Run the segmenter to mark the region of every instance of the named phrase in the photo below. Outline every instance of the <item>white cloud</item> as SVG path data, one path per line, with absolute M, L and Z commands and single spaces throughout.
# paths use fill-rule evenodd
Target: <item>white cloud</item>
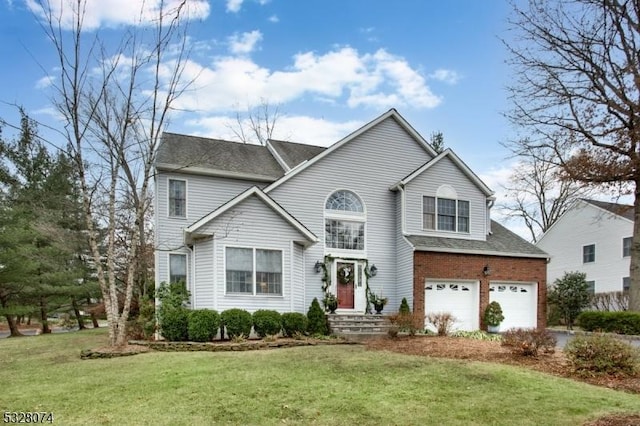
M 255 29 L 254 31 L 242 33 L 243 34 L 234 34 L 228 38 L 230 52 L 237 55 L 241 55 L 251 53 L 255 48 L 257 43 L 261 41 L 263 37 L 261 32 Z
M 233 13 L 237 13 L 240 11 L 243 1 L 244 0 L 227 0 L 226 7 L 226 11 L 229 12 Z
M 278 23 L 279 21 L 279 17 L 276 15 L 271 15 L 268 19 L 268 21 L 274 23 Z
M 277 118 L 273 138 L 276 139 L 322 146 L 328 146 L 338 141 L 364 124 L 359 121 L 336 122 L 305 116 L 293 116 L 283 115 Z M 196 133 L 200 136 L 230 140 L 239 140 L 232 129 L 238 129 L 238 124 L 235 117 L 223 116 L 213 116 L 204 118 L 185 121 L 187 125 L 201 129 Z M 245 122 L 245 129 L 250 128 Z
M 457 72 L 453 70 L 442 69 L 438 69 L 428 76 L 429 78 L 453 85 L 457 83 L 462 77 Z
M 91 30 L 104 26 L 115 27 L 122 25 L 150 25 L 156 17 L 161 7 L 166 12 L 170 14 L 176 10 L 182 0 L 165 0 L 163 5 L 163 0 L 111 0 L 107 1 L 88 1 L 83 21 L 84 29 Z M 54 19 L 60 19 L 62 27 L 68 29 L 72 28 L 74 17 L 74 10 L 78 10 L 76 0 L 62 0 L 46 2 L 50 8 Z M 186 10 L 182 10 L 181 14 L 189 19 L 204 19 L 209 15 L 210 9 L 208 0 L 191 0 L 186 3 Z M 27 7 L 38 16 L 46 19 L 46 12 L 37 0 L 26 0 Z
M 36 82 L 35 87 L 37 89 L 45 89 L 49 87 L 54 83 L 55 79 L 55 77 L 51 76 L 47 76 L 40 79 Z
M 179 99 L 179 108 L 204 112 L 226 111 L 236 103 L 258 104 L 261 99 L 267 99 L 272 104 L 288 102 L 309 96 L 314 100 L 339 102 L 353 108 L 364 106 L 379 110 L 384 108 L 408 106 L 416 108 L 433 108 L 440 104 L 441 98 L 433 94 L 426 83 L 426 79 L 403 58 L 390 54 L 384 50 L 363 54 L 350 47 L 343 47 L 321 54 L 306 52 L 295 55 L 291 65 L 281 70 L 273 70 L 263 67 L 246 57 L 228 56 L 214 58 L 212 64 L 205 66 L 195 62 L 188 63 L 185 78 L 198 78 L 192 90 Z

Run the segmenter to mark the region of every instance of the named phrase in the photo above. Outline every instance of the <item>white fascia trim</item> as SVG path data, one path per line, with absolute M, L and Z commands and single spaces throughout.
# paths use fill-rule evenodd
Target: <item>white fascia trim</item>
M 408 133 L 428 152 L 435 157 L 435 152 L 427 142 L 396 110 L 392 108 L 388 111 L 377 118 L 358 129 L 332 145 L 327 149 L 302 165 L 304 166 L 294 168 L 290 172 L 267 187 L 263 190 L 267 193 L 276 188 L 289 179 L 332 153 L 344 145 L 382 122 L 392 116 L 404 130 Z
M 269 138 L 266 142 L 266 146 L 269 151 L 276 160 L 281 167 L 285 170 L 285 174 L 289 172 L 291 168 L 284 160 L 274 146 L 271 144 Z
M 159 171 L 193 174 L 207 176 L 221 177 L 271 183 L 279 179 L 271 176 L 247 173 L 217 170 L 204 167 L 182 166 L 165 163 L 156 164 L 156 169 Z
M 396 190 L 401 185 L 405 185 L 420 175 L 446 157 L 449 157 L 456 165 L 477 187 L 481 189 L 483 193 L 487 196 L 489 200 L 495 200 L 496 198 L 493 191 L 454 153 L 450 148 L 448 148 L 400 181 L 389 188 L 392 190 Z
M 538 254 L 515 253 L 507 252 L 490 251 L 480 250 L 470 250 L 450 248 L 434 247 L 418 246 L 414 246 L 414 251 L 438 252 L 443 253 L 468 254 L 478 255 L 495 256 L 507 257 L 526 258 L 533 258 L 544 259 L 548 260 L 550 258 L 546 255 Z
M 310 241 L 315 243 L 319 241 L 317 237 L 296 219 L 278 204 L 270 197 L 257 187 L 253 186 L 244 192 L 217 209 L 183 230 L 187 234 L 192 233 L 212 220 L 233 208 L 254 194 L 270 207 Z

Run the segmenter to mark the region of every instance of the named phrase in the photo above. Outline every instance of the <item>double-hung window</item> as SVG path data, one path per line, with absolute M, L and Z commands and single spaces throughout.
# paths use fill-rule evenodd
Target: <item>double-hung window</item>
M 187 273 L 187 256 L 184 254 L 173 254 L 169 254 L 169 282 L 172 283 L 180 282 L 181 281 L 186 283 Z
M 623 257 L 630 257 L 631 253 L 632 239 L 632 237 L 625 237 L 627 238 L 623 238 Z
M 168 183 L 169 197 L 169 217 L 186 217 L 186 181 L 182 180 L 173 179 L 169 179 Z
M 282 295 L 283 269 L 282 260 L 283 258 L 281 250 L 274 250 L 251 248 L 247 248 L 227 247 L 225 255 L 226 273 L 226 292 L 229 293 L 258 295 Z
M 591 263 L 595 262 L 595 244 L 589 244 L 591 245 L 587 245 L 583 246 L 583 263 Z
M 469 232 L 469 201 L 451 199 L 428 196 L 423 196 L 423 228 L 429 230 L 434 230 L 467 233 Z

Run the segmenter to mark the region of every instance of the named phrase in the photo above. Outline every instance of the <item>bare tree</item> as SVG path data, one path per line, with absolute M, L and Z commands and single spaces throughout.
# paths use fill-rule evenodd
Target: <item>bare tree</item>
M 189 84 L 181 81 L 187 56 L 185 16 L 188 12 L 186 0 L 170 4 L 160 1 L 155 18 L 149 22 L 142 9 L 137 23 L 130 26 L 116 47 L 112 50 L 98 32 L 85 31 L 83 26 L 88 0 L 75 0 L 65 4 L 73 8 L 73 21 L 70 25 L 48 0 L 40 0 L 43 17 L 43 27 L 56 52 L 59 74 L 55 88 L 54 103 L 64 120 L 69 149 L 79 176 L 84 212 L 93 262 L 102 294 L 109 326 L 110 345 L 117 346 L 126 344 L 126 322 L 130 311 L 140 252 L 145 251 L 146 217 L 150 204 L 150 186 L 157 149 L 173 103 Z M 124 285 L 117 278 L 119 256 L 127 266 Z M 106 229 L 103 241 L 99 241 L 97 224 Z M 123 253 L 117 241 L 123 238 L 129 241 Z M 120 226 L 126 217 L 130 226 Z
M 272 139 L 277 122 L 280 116 L 279 105 L 272 106 L 266 99 L 261 99 L 259 106 L 248 106 L 245 112 L 236 111 L 235 124 L 228 126 L 241 143 L 257 143 L 261 145 L 266 145 L 267 140 Z
M 537 154 L 521 155 L 509 178 L 509 182 L 502 187 L 506 192 L 506 200 L 497 207 L 507 218 L 521 220 L 529 231 L 532 242 L 537 242 L 538 238 L 550 228 L 564 213 L 576 199 L 588 196 L 591 191 L 589 187 L 573 180 L 562 178 L 560 167 L 553 163 L 553 153 L 548 150 L 538 150 Z
M 640 311 L 640 114 L 640 2 L 636 0 L 576 0 L 572 1 L 530 0 L 525 4 L 513 2 L 513 13 L 510 23 L 515 37 L 506 43 L 512 55 L 511 65 L 517 78 L 510 88 L 513 107 L 510 117 L 515 124 L 534 131 L 535 139 L 522 139 L 527 147 L 543 147 L 552 150 L 563 173 L 568 177 L 580 182 L 611 185 L 618 188 L 626 189 L 634 195 L 635 219 L 630 271 L 630 310 Z

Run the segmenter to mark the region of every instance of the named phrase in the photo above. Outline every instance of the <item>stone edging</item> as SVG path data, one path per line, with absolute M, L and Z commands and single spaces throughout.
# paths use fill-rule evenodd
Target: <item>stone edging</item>
M 329 339 L 327 340 L 315 339 L 291 340 L 285 339 L 270 342 L 266 342 L 262 340 L 252 341 L 247 341 L 238 343 L 228 342 L 177 342 L 155 341 L 130 341 L 129 343 L 135 345 L 146 346 L 152 350 L 161 351 L 177 352 L 184 351 L 208 351 L 212 352 L 227 351 L 238 351 L 259 350 L 283 348 L 307 346 L 349 344 L 359 344 L 355 342 L 342 339 Z

